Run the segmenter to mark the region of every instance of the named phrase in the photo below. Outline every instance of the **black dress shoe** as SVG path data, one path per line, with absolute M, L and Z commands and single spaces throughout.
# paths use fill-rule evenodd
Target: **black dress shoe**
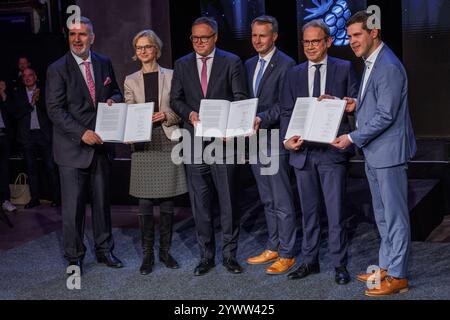
M 224 259 L 223 264 L 227 271 L 234 274 L 238 274 L 243 272 L 243 269 L 234 258 L 229 258 L 225 260 Z
M 153 269 L 154 263 L 154 256 L 153 252 L 149 253 L 145 253 L 143 259 L 143 261 L 140 268 L 140 272 L 142 275 L 146 275 L 151 273 Z
M 339 268 L 335 268 L 335 282 L 340 285 L 344 285 L 350 282 L 350 277 L 349 273 L 346 268 L 347 267 L 337 267 Z
M 159 256 L 160 261 L 168 268 L 173 269 L 178 269 L 179 267 L 179 265 L 175 259 L 167 252 L 168 253 L 160 253 Z
M 39 200 L 40 199 L 31 199 L 33 200 L 29 200 L 31 201 L 27 203 L 24 207 L 25 209 L 29 209 L 39 206 L 41 204 Z
M 77 271 L 71 270 L 68 269 L 72 266 L 74 266 L 78 267 L 79 271 L 79 275 L 81 276 L 83 272 L 82 260 L 80 259 L 76 260 L 73 260 L 69 261 L 68 267 L 66 268 L 66 272 L 67 276 L 70 276 L 72 275 Z
M 203 275 L 207 273 L 214 267 L 215 267 L 215 264 L 213 259 L 204 259 L 200 261 L 199 265 L 195 268 L 194 273 L 195 276 L 199 276 Z
M 315 274 L 320 273 L 320 268 L 319 264 L 309 264 L 303 263 L 298 269 L 288 275 L 288 278 L 293 280 L 294 279 L 301 279 L 311 274 Z
M 123 266 L 122 262 L 110 252 L 105 253 L 97 254 L 96 253 L 97 262 L 106 264 L 108 267 L 115 268 L 122 268 Z

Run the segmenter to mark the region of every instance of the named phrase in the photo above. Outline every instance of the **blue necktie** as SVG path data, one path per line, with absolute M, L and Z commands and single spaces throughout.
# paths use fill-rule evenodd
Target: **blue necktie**
M 314 78 L 313 97 L 320 97 L 321 93 L 321 81 L 320 66 L 321 68 L 322 64 L 317 64 L 313 66 L 316 67 L 315 75 Z
M 257 95 L 259 86 L 264 72 L 264 68 L 265 64 L 266 61 L 263 59 L 261 59 L 259 60 L 260 64 L 260 68 L 256 78 L 254 94 L 255 98 Z

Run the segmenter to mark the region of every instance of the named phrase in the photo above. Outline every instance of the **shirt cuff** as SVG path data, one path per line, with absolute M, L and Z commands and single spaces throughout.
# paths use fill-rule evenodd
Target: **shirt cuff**
M 350 134 L 347 135 L 349 140 L 353 143 L 354 143 L 353 139 L 352 139 Z

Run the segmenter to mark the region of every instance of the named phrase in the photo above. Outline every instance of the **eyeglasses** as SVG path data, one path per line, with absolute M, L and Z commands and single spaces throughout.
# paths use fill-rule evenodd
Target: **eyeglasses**
M 148 51 L 152 49 L 152 48 L 156 49 L 156 46 L 154 45 L 147 45 L 143 46 L 137 46 L 135 47 L 136 51 L 140 51 L 140 52 L 145 50 L 149 50 Z
M 213 35 L 207 36 L 202 36 L 200 37 L 191 35 L 190 38 L 191 42 L 196 43 L 198 43 L 200 41 L 202 43 L 207 43 L 209 40 L 210 39 L 216 35 L 216 33 L 211 34 Z
M 321 39 L 307 40 L 302 40 L 301 42 L 304 47 L 309 47 L 311 44 L 313 47 L 317 47 L 323 39 L 324 40 L 328 38 L 329 37 L 325 37 Z

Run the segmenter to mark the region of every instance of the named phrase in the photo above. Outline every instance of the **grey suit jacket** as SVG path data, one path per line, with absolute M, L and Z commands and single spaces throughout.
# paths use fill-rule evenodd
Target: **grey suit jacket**
M 355 144 L 363 150 L 367 163 L 374 168 L 384 168 L 396 166 L 405 163 L 413 157 L 416 151 L 416 143 L 408 108 L 408 82 L 406 72 L 403 66 L 391 49 L 384 45 L 375 62 L 364 92 L 361 97 L 361 88 L 358 97 L 358 102 L 356 113 L 358 128 L 349 135 Z

